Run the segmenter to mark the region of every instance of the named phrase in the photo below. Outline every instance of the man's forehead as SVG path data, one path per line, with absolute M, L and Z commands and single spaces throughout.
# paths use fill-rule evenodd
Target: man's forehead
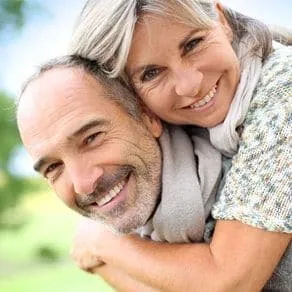
M 105 92 L 106 90 L 102 84 L 96 79 L 86 72 L 80 68 L 55 68 L 43 73 L 29 84 L 23 95 L 25 99 L 28 96 L 43 101 L 48 93 L 50 96 L 49 100 L 51 100 L 53 96 L 59 93 L 64 93 L 68 92 L 94 88 L 98 88 L 100 92 Z
M 17 117 L 19 129 L 24 143 L 27 148 L 37 144 L 42 144 L 43 141 L 53 138 L 57 138 L 60 132 L 65 135 L 74 130 L 80 125 L 78 121 L 82 122 L 94 119 L 111 119 L 114 117 L 108 113 L 116 112 L 116 108 L 110 103 L 108 98 L 104 98 L 106 94 L 103 88 L 96 79 L 85 73 L 81 70 L 65 68 L 67 69 L 53 69 L 45 73 L 29 85 L 25 91 L 19 104 Z
M 29 84 L 21 97 L 18 108 L 18 116 L 29 115 L 33 112 L 39 112 L 43 110 L 47 111 L 51 109 L 57 108 L 63 105 L 65 107 L 70 106 L 70 102 L 79 102 L 85 104 L 89 101 L 98 101 L 99 98 L 105 97 L 108 93 L 109 89 L 104 87 L 98 80 L 79 68 L 55 68 L 43 73 Z

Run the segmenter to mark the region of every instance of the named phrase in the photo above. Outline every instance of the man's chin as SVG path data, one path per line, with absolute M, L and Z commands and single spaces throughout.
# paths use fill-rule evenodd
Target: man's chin
M 137 229 L 143 226 L 147 223 L 149 216 L 153 213 L 145 212 L 146 206 L 143 206 L 144 211 L 138 211 L 137 209 L 131 210 L 126 210 L 126 208 L 121 208 L 115 209 L 110 212 L 108 212 L 107 216 L 102 216 L 93 212 L 86 212 L 83 210 L 79 210 L 79 213 L 84 216 L 101 223 L 105 225 L 116 234 L 120 234 L 124 235 L 127 234 L 132 233 Z
M 139 216 L 131 216 L 125 220 L 122 220 L 119 218 L 118 217 L 116 221 L 106 222 L 105 222 L 113 232 L 119 234 L 124 235 L 132 233 L 136 230 L 146 224 L 147 219 Z
M 113 232 L 117 234 L 124 235 L 132 233 L 139 227 L 140 227 L 140 224 L 134 224 L 131 222 L 123 224 L 110 224 L 108 225 L 109 227 Z

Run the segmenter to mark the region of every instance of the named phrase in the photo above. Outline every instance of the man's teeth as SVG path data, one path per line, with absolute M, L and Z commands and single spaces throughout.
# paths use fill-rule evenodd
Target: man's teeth
M 191 105 L 190 104 L 190 108 L 198 108 L 203 106 L 209 102 L 214 96 L 217 90 L 217 85 L 215 85 L 206 96 L 196 103 L 195 103 Z
M 102 206 L 109 202 L 110 201 L 118 195 L 123 188 L 125 184 L 125 181 L 123 181 L 119 183 L 109 191 L 106 195 L 101 198 L 97 199 L 96 202 L 98 206 Z

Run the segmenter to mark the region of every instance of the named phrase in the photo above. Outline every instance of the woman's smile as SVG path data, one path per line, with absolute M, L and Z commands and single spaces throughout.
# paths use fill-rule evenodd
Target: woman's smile
M 168 122 L 176 124 L 190 124 L 205 127 L 212 127 L 220 123 L 224 120 L 238 85 L 240 73 L 239 62 L 231 45 L 232 37 L 229 33 L 231 28 L 227 25 L 219 23 L 207 30 L 202 30 L 180 23 L 175 22 L 164 17 L 150 14 L 145 14 L 139 23 L 137 23 L 127 63 L 127 72 L 136 91 L 148 107 L 162 119 Z
M 198 100 L 187 106 L 182 107 L 182 109 L 191 109 L 195 111 L 200 111 L 205 109 L 212 105 L 212 102 L 217 92 L 217 83 L 204 97 Z

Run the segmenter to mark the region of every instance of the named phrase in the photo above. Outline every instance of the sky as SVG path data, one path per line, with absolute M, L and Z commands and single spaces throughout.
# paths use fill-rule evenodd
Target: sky
M 29 2 L 39 2 L 42 10 L 35 13 L 29 13 L 29 17 L 26 24 L 20 33 L 14 35 L 6 41 L 5 45 L 0 48 L 1 57 L 0 62 L 0 68 L 5 68 L 5 74 L 0 72 L 0 87 L 14 95 L 18 93 L 23 83 L 35 70 L 38 65 L 53 57 L 66 53 L 67 48 L 74 26 L 74 22 L 82 8 L 84 1 L 80 0 L 26 0 Z
M 24 82 L 35 70 L 37 66 L 51 58 L 66 53 L 71 35 L 74 28 L 75 21 L 81 10 L 85 0 L 28 0 L 29 2 L 38 1 L 43 9 L 35 13 L 31 13 L 30 17 L 21 32 L 16 35 L 11 36 L 7 35 L 5 43 L 1 45 L 0 50 L 0 87 L 15 97 L 19 92 L 21 87 Z M 292 29 L 292 0 L 221 0 L 222 3 L 242 13 L 262 20 L 268 24 L 275 24 L 288 27 Z M 31 173 L 31 162 L 27 156 L 22 153 L 16 156 L 14 168 L 19 169 L 23 172 Z M 22 164 L 21 168 L 17 167 Z

